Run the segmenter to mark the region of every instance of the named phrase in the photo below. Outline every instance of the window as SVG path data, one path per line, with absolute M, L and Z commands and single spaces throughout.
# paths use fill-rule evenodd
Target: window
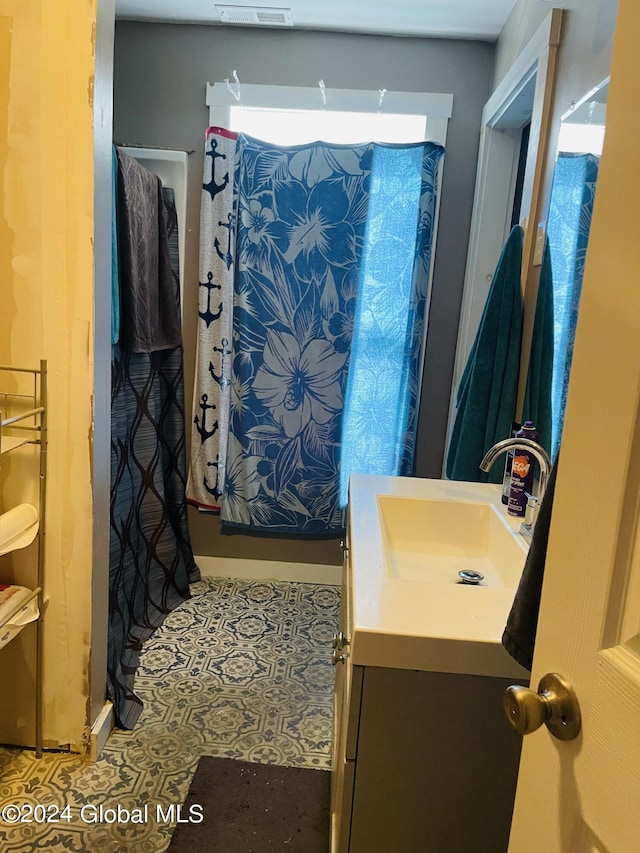
M 371 140 L 392 143 L 420 141 L 426 137 L 427 115 L 417 115 L 320 110 L 292 110 L 246 107 L 230 107 L 229 129 L 259 138 L 278 145 L 289 146 L 321 140 L 339 144 L 356 144 Z
M 604 141 L 605 129 L 605 124 L 588 124 L 563 122 L 560 129 L 557 150 L 566 153 L 590 153 L 597 156 L 601 155 Z
M 314 87 L 275 86 L 253 84 L 231 84 L 226 81 L 207 85 L 206 102 L 209 108 L 209 124 L 242 132 L 283 146 L 319 140 L 343 144 L 367 141 L 396 142 L 413 142 L 426 139 L 445 146 L 448 120 L 452 115 L 453 95 L 437 93 L 390 92 L 380 90 L 326 89 L 322 86 Z

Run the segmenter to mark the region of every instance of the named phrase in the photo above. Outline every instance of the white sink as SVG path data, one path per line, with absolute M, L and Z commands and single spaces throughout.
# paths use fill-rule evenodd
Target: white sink
M 377 495 L 384 551 L 384 568 L 388 575 L 398 579 L 443 584 L 461 584 L 460 570 L 484 575 L 478 586 L 516 589 L 520 578 L 527 552 L 519 536 L 507 523 L 496 506 L 490 502 L 427 499 L 385 495 Z

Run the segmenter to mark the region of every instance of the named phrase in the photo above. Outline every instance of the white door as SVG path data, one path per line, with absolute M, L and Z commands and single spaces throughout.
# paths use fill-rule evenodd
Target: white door
M 640 6 L 636 0 L 620 0 L 613 56 L 605 144 L 600 167 L 566 415 L 531 684 L 535 687 L 546 672 L 559 672 L 574 684 L 582 713 L 582 731 L 574 741 L 555 740 L 544 726 L 524 739 L 509 853 L 581 853 L 585 851 L 640 852 L 640 535 L 637 528 L 640 493 L 640 117 L 637 99 L 637 71 Z

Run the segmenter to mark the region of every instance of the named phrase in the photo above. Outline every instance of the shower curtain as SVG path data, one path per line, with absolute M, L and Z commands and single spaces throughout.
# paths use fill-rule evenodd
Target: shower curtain
M 111 508 L 108 645 L 108 695 L 112 702 L 118 727 L 133 728 L 143 706 L 134 692 L 135 673 L 142 645 L 173 609 L 190 596 L 188 583 L 200 579 L 191 548 L 187 525 L 185 493 L 186 473 L 183 371 L 179 300 L 177 219 L 171 191 L 163 188 L 158 178 L 125 154 L 117 150 L 117 231 L 120 314 L 119 342 L 112 347 Z
M 285 148 L 211 127 L 207 133 L 203 195 L 199 341 L 189 499 L 203 508 L 219 500 L 223 524 L 281 533 L 332 535 L 344 529 L 348 473 L 412 474 L 419 386 L 441 146 L 426 142 L 404 145 L 367 144 L 351 146 L 320 143 Z

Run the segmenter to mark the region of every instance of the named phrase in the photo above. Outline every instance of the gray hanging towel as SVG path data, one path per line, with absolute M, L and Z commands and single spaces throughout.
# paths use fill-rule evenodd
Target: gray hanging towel
M 522 666 L 531 672 L 546 557 L 558 461 L 557 459 L 548 481 L 547 488 L 540 507 L 530 547 L 520 581 L 502 638 L 502 644 L 509 654 Z
M 174 348 L 182 344 L 181 325 L 172 272 L 161 182 L 158 177 L 119 149 L 116 149 L 118 160 L 118 206 L 117 210 L 120 290 L 120 347 L 129 352 L 145 353 Z

